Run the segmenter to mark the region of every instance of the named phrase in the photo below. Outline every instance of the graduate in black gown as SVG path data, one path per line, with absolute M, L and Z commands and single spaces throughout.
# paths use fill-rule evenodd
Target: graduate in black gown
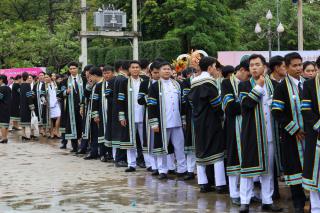
M 310 191 L 311 212 L 320 212 L 320 168 L 319 164 L 320 158 L 320 97 L 320 77 L 319 72 L 314 79 L 309 80 L 304 83 L 302 104 L 301 108 L 304 121 L 305 129 L 306 133 L 305 144 L 304 160 L 303 171 L 303 185 L 304 189 Z M 320 62 L 320 56 L 318 61 Z
M 12 129 L 15 130 L 19 130 L 20 114 L 20 91 L 21 75 L 17 75 L 14 79 L 14 82 L 12 86 L 11 99 L 10 121 L 12 122 Z
M 240 64 L 238 69 L 235 74 L 231 74 L 230 78 L 226 78 L 222 83 L 221 88 L 221 94 L 223 103 L 223 107 L 225 114 L 224 126 L 225 130 L 225 140 L 227 151 L 227 163 L 226 168 L 227 174 L 229 181 L 229 188 L 230 196 L 232 203 L 236 205 L 240 205 L 240 192 L 238 187 L 241 167 L 240 168 L 241 144 L 240 136 L 241 130 L 241 119 L 242 121 L 240 101 L 238 94 L 238 87 L 240 82 L 243 82 L 248 80 L 250 76 L 248 60 L 243 60 Z
M 305 148 L 304 146 L 305 142 L 304 124 L 301 112 L 302 90 L 304 80 L 301 76 L 303 67 L 302 62 L 302 57 L 297 53 L 290 53 L 285 56 L 285 61 L 287 72 L 288 74 L 275 90 L 273 98 L 272 112 L 275 118 L 278 122 L 280 126 L 280 131 L 281 139 L 280 144 L 281 162 L 283 167 L 285 180 L 286 184 L 290 186 L 295 212 L 303 212 L 306 199 L 302 186 L 303 160 L 303 155 Z
M 45 73 L 43 72 L 41 72 L 38 77 L 38 81 L 34 84 L 33 89 L 34 95 L 35 111 L 36 115 L 38 118 L 38 123 L 40 130 L 41 134 L 44 136 L 46 135 L 47 119 L 47 111 L 45 103 L 46 103 L 46 91 L 44 79 Z
M 1 136 L 2 136 L 0 143 L 8 143 L 8 131 L 10 120 L 10 115 L 11 95 L 11 89 L 6 85 L 8 84 L 7 77 L 4 75 L 0 75 L 0 121 Z
M 21 120 L 20 124 L 23 129 L 23 133 L 22 140 L 29 141 L 31 137 L 27 137 L 26 132 L 26 130 L 30 130 L 31 124 L 31 112 L 35 110 L 34 99 L 34 93 L 31 88 L 30 81 L 33 80 L 29 78 L 29 74 L 25 71 L 22 75 L 22 82 L 20 86 L 20 116 Z
M 96 84 L 94 93 L 96 97 L 93 101 L 92 106 L 92 116 L 94 120 L 98 125 L 98 134 L 99 152 L 100 160 L 103 162 L 113 161 L 113 157 L 111 139 L 111 134 L 112 130 L 111 126 L 112 118 L 112 101 L 113 93 L 114 71 L 112 67 L 108 66 L 104 66 L 103 71 L 103 78 L 102 82 Z
M 191 89 L 188 95 L 189 102 L 192 106 L 192 111 L 195 128 L 195 138 L 196 158 L 198 179 L 198 183 L 200 186 L 200 192 L 208 192 L 213 190 L 210 187 L 206 173 L 206 167 L 210 165 L 214 165 L 215 181 L 217 192 L 224 190 L 226 183 L 224 163 L 224 145 L 222 131 L 222 120 L 221 120 L 223 113 L 221 105 L 221 99 L 217 84 L 210 74 L 216 72 L 216 65 L 217 61 L 212 57 L 204 57 L 200 59 L 199 65 L 201 70 L 197 72 L 197 77 L 193 78 L 191 82 Z
M 241 200 L 241 205 L 240 212 L 248 212 L 251 199 L 252 199 L 254 184 L 254 178 L 259 176 L 261 184 L 261 189 L 262 207 L 263 211 L 280 212 L 282 209 L 273 204 L 272 195 L 273 195 L 274 175 L 274 164 L 278 143 L 277 126 L 271 113 L 271 109 L 272 99 L 277 82 L 270 79 L 268 75 L 265 75 L 266 68 L 266 59 L 261 55 L 254 54 L 249 57 L 249 67 L 252 77 L 247 81 L 239 83 L 239 95 L 242 115 L 241 134 L 241 158 L 240 198 Z
M 71 140 L 72 148 L 71 152 L 77 152 L 78 146 L 78 141 L 82 136 L 82 115 L 83 109 L 81 112 L 81 104 L 83 103 L 85 80 L 78 73 L 78 63 L 74 62 L 70 62 L 68 65 L 70 76 L 62 82 L 60 97 L 61 98 L 65 99 L 65 104 L 64 108 L 66 116 L 65 122 L 64 127 L 65 125 L 65 133 L 64 138 L 67 140 Z

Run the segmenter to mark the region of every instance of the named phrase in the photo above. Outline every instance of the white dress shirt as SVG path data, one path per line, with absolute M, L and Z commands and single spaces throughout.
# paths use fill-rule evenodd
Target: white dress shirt
M 133 91 L 134 109 L 135 123 L 139 123 L 143 122 L 144 109 L 143 106 L 138 104 L 138 97 L 140 85 L 141 83 L 140 78 L 136 79 L 132 78 L 132 87 Z
M 272 101 L 272 97 L 268 94 L 266 85 L 265 83 L 263 87 L 262 87 L 258 85 L 255 86 L 255 90 L 262 94 L 262 100 L 263 110 L 265 117 L 267 137 L 268 142 L 272 142 L 273 141 L 273 137 L 271 119 L 271 113 L 270 109 Z
M 180 110 L 179 104 L 180 104 L 179 100 L 180 92 L 178 88 L 176 88 L 171 79 L 167 80 L 161 79 L 161 80 L 163 87 L 163 96 L 165 104 L 166 125 L 166 129 L 167 128 L 181 127 L 182 125 Z

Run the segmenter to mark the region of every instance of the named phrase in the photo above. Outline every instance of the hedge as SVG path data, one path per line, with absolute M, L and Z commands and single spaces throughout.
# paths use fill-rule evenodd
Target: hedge
M 141 42 L 139 42 L 139 58 L 143 58 L 147 59 L 152 60 L 158 57 L 161 57 L 171 62 L 175 58 L 182 53 L 182 49 L 180 40 L 176 38 L 172 38 L 174 39 L 156 40 Z M 101 64 L 114 64 L 115 61 L 121 59 L 126 60 L 132 59 L 132 46 L 119 46 L 121 47 L 103 48 L 92 47 L 88 49 L 88 53 L 89 63 L 96 65 Z

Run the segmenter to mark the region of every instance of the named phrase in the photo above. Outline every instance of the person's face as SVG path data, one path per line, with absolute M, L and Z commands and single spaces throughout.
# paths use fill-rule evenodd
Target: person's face
M 259 79 L 262 74 L 263 76 L 266 67 L 263 63 L 261 59 L 260 58 L 257 58 L 250 60 L 250 64 L 249 69 L 250 69 L 250 73 L 255 80 Z
M 193 54 L 192 52 L 190 66 L 195 68 L 196 70 L 200 70 L 199 64 L 200 58 L 201 60 L 201 55 L 198 53 L 194 52 Z
M 165 65 L 161 67 L 160 70 L 160 77 L 166 80 L 168 80 L 172 75 L 173 74 L 172 71 L 171 67 L 169 65 Z
M 304 69 L 303 73 L 303 77 L 310 79 L 315 78 L 317 71 L 316 73 L 316 69 L 314 65 L 311 64 L 309 65 Z
M 175 80 L 177 78 L 177 74 L 176 70 L 172 70 L 172 76 Z
M 96 83 L 97 81 L 97 76 L 96 75 L 92 75 L 88 74 L 88 80 L 93 83 Z
M 85 76 L 87 80 L 89 80 L 90 74 L 88 69 L 86 72 L 85 70 Z
M 238 70 L 239 74 L 239 75 L 236 76 L 240 79 L 239 80 L 243 82 L 244 81 L 250 80 L 249 79 L 251 75 L 250 72 L 243 68 L 240 68 L 239 72 Z
M 76 76 L 78 73 L 78 68 L 75 66 L 70 66 L 69 69 L 69 71 L 72 76 Z
M 283 61 L 282 64 L 279 66 L 277 66 L 275 71 L 277 72 L 280 77 L 285 77 L 287 73 L 285 64 Z
M 141 69 L 139 64 L 136 64 L 134 63 L 130 65 L 129 70 L 131 76 L 134 77 L 138 77 L 140 73 Z
M 154 80 L 159 80 L 160 78 L 160 73 L 159 69 L 153 69 L 151 72 L 151 78 Z
M 56 79 L 57 84 L 58 83 L 62 82 L 63 79 L 60 77 Z
M 107 81 L 108 81 L 112 79 L 114 75 L 112 71 L 104 71 L 103 74 L 104 79 Z
M 207 70 L 210 75 L 214 77 L 217 77 L 219 73 L 216 67 L 216 63 L 215 63 L 208 67 L 208 70 Z
M 286 67 L 287 69 L 288 74 L 297 79 L 299 79 L 303 71 L 303 64 L 301 59 L 292 59 L 290 62 L 289 66 Z
M 51 79 L 49 75 L 45 75 L 44 78 L 45 83 L 50 83 L 51 81 Z
M 33 81 L 33 77 L 29 75 L 28 79 L 27 80 L 28 83 L 32 83 Z
M 56 74 L 53 73 L 51 76 L 52 81 L 56 81 Z
M 39 81 L 42 82 L 44 81 L 44 76 L 46 76 L 42 73 L 40 73 L 38 77 Z

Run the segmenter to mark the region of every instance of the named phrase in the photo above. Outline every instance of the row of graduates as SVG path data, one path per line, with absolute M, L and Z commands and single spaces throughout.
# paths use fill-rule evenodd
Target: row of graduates
M 248 61 L 251 78 L 245 81 L 241 77 L 240 71 L 223 81 L 221 87 L 221 103 L 225 113 L 225 129 L 227 149 L 227 173 L 229 177 L 229 186 L 235 185 L 231 177 L 240 177 L 240 188 L 239 194 L 241 206 L 239 212 L 248 212 L 250 202 L 253 192 L 253 178 L 259 176 L 261 185 L 262 209 L 268 211 L 283 211 L 273 204 L 272 195 L 274 191 L 274 172 L 279 175 L 283 174 L 286 183 L 290 188 L 295 212 L 303 212 L 306 200 L 304 189 L 310 191 L 311 212 L 320 212 L 319 156 L 320 152 L 318 139 L 319 125 L 318 93 L 319 75 L 309 81 L 302 78 L 303 69 L 302 58 L 298 53 L 289 53 L 283 58 L 278 56 L 270 59 L 271 71 L 278 71 L 285 67 L 287 74 L 281 79 L 273 80 L 272 75 L 266 75 L 266 59 L 260 55 L 250 55 Z M 320 59 L 316 61 L 319 67 Z

